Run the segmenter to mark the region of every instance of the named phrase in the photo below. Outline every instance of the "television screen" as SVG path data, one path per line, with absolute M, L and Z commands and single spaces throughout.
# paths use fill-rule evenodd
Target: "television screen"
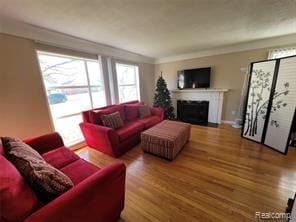
M 181 89 L 185 89 L 192 88 L 190 89 L 199 88 L 209 88 L 210 86 L 210 81 L 211 67 L 207 67 L 205 68 L 200 68 L 194 69 L 182 70 L 178 71 L 178 88 Z

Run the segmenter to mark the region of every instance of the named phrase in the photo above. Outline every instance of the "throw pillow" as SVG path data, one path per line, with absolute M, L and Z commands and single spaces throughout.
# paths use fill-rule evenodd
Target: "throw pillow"
M 4 146 L 5 152 L 10 160 L 20 172 L 29 184 L 39 197 L 41 199 L 46 201 L 54 198 L 60 195 L 72 187 L 74 186 L 70 178 L 63 173 L 46 162 L 39 153 L 32 148 L 28 145 L 17 139 L 8 137 L 4 137 L 2 140 Z
M 125 118 L 124 109 L 124 106 L 119 105 L 115 105 L 110 107 L 97 110 L 94 110 L 89 112 L 89 118 L 90 122 L 95 124 L 102 125 L 102 115 L 105 115 L 113 113 L 117 111 L 119 111 L 121 118 L 124 122 Z
M 146 105 L 142 105 L 144 106 L 139 106 L 139 112 L 140 118 L 144 118 L 150 116 L 151 116 L 151 114 L 150 107 Z
M 104 126 L 110 127 L 114 129 L 116 129 L 122 127 L 124 125 L 123 120 L 122 120 L 119 112 L 118 111 L 107 115 L 102 115 L 101 118 Z

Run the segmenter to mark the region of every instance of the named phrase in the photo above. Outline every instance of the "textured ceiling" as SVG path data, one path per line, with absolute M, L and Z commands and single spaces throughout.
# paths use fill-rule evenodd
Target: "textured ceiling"
M 151 57 L 158 58 L 216 48 L 234 44 L 289 34 L 296 33 L 296 0 L 25 0 L 0 0 L 1 16 L 9 18 L 92 41 L 109 45 Z

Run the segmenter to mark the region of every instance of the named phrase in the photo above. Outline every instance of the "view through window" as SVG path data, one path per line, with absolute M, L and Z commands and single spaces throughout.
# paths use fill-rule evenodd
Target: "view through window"
M 72 145 L 82 141 L 83 137 L 79 127 L 79 123 L 82 122 L 81 111 L 94 108 L 101 107 L 106 105 L 106 100 L 103 77 L 101 70 L 101 65 L 98 60 L 93 60 L 46 53 L 44 52 L 38 52 L 38 56 L 49 105 L 54 125 L 56 131 L 60 133 L 63 138 L 66 145 Z
M 119 101 L 120 103 L 140 99 L 139 82 L 139 73 L 138 66 L 134 65 L 118 63 L 116 63 L 116 69 L 117 79 L 118 89 Z

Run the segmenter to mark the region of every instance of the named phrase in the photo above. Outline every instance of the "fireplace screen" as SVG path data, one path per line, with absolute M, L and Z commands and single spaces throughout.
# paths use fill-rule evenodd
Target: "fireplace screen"
M 182 100 L 178 100 L 177 102 L 178 118 L 179 120 L 195 124 L 199 124 L 206 125 L 208 122 L 209 101 L 198 101 Z

